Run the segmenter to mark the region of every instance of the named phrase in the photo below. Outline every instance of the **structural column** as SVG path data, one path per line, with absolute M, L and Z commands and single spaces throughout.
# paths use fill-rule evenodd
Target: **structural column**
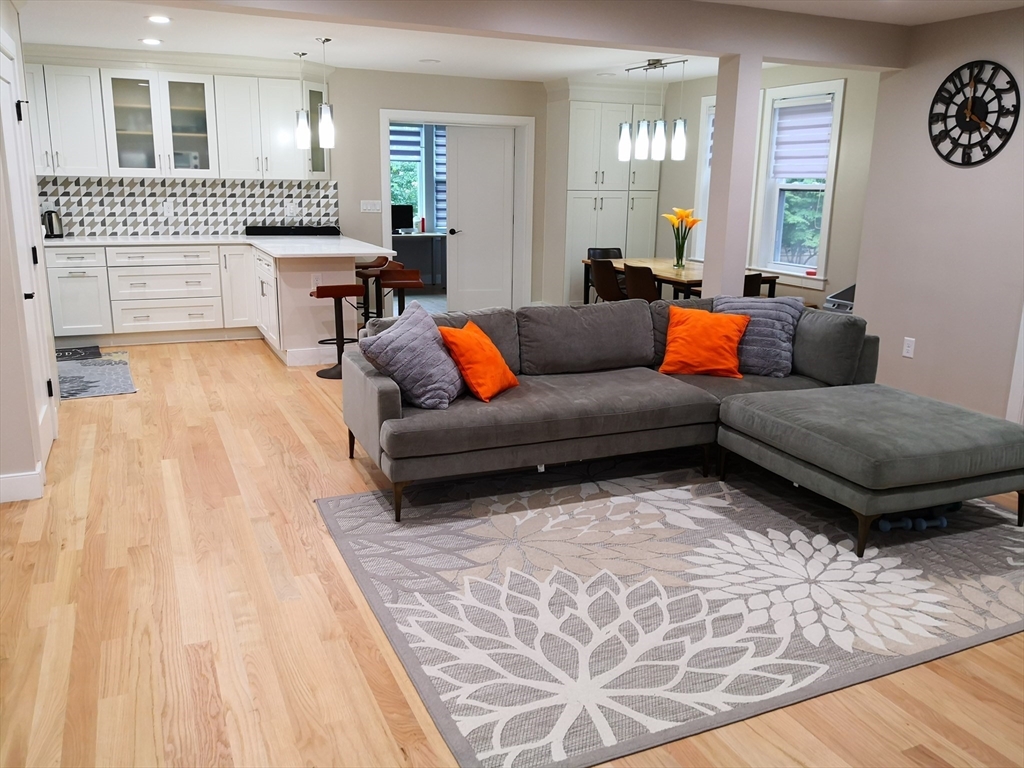
M 705 252 L 702 295 L 709 297 L 720 295 L 742 295 L 743 278 L 747 262 L 753 194 L 756 175 L 756 153 L 759 116 L 762 59 L 760 55 L 742 54 L 719 58 Z

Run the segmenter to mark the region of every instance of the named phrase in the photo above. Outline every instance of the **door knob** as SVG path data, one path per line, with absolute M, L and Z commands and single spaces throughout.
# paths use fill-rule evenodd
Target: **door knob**
M 450 228 L 448 232 L 449 235 L 454 235 L 458 234 L 462 232 L 462 230 L 457 230 L 453 228 Z

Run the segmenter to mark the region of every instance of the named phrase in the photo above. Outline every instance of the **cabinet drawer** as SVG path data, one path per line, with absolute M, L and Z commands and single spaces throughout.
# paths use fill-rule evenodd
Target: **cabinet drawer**
M 193 298 L 220 296 L 220 271 L 216 265 L 188 266 L 119 267 L 108 269 L 111 300 L 136 299 Z
M 197 264 L 216 264 L 218 260 L 217 246 L 174 246 L 131 246 L 107 247 L 106 254 L 108 266 L 182 265 Z
M 202 328 L 223 328 L 222 306 L 220 297 L 211 298 L 177 299 L 131 300 L 111 301 L 114 333 L 183 330 Z
M 258 250 L 255 250 L 255 265 L 257 274 L 262 273 L 266 278 L 271 279 L 276 278 L 276 267 L 275 260 Z
M 106 265 L 104 247 L 44 247 L 46 266 L 51 267 L 101 267 Z

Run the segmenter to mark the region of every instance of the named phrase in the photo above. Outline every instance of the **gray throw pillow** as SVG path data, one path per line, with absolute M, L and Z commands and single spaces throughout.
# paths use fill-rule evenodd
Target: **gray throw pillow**
M 803 298 L 793 297 L 761 298 L 750 297 L 715 297 L 713 312 L 745 315 L 751 318 L 738 346 L 739 367 L 740 373 L 780 378 L 790 375 L 793 361 L 793 341 L 797 325 L 804 310 Z
M 426 409 L 447 409 L 449 405 L 462 391 L 464 383 L 456 365 L 447 350 L 432 318 L 418 302 L 413 301 L 393 325 L 378 335 L 361 338 L 358 343 L 365 357 L 377 370 L 393 379 L 398 385 L 404 399 L 411 404 Z
M 866 334 L 866 320 L 854 315 L 807 308 L 799 321 L 794 340 L 793 369 L 796 374 L 810 377 L 833 386 L 841 386 L 854 384 Z

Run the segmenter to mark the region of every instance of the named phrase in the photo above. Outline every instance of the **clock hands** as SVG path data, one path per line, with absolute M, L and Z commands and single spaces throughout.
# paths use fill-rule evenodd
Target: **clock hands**
M 973 68 L 971 68 L 971 79 L 969 85 L 970 91 L 965 114 L 968 120 L 973 117 L 971 112 L 975 90 L 975 76 Z
M 978 123 L 984 130 L 991 130 L 991 128 L 986 122 L 975 115 L 971 114 L 968 114 L 969 119 L 973 120 Z

